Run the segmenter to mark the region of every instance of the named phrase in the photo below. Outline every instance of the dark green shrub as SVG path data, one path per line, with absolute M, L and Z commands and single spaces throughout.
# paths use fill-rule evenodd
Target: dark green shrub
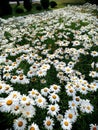
M 29 0 L 24 0 L 24 7 L 27 11 L 31 11 L 32 7 L 32 2 Z
M 2 0 L 0 3 L 0 16 L 8 15 L 12 14 L 12 9 L 9 3 L 9 0 Z
M 55 1 L 51 1 L 50 3 L 50 7 L 53 8 L 57 6 L 57 3 Z
M 49 0 L 40 0 L 41 6 L 42 4 L 43 9 L 48 9 L 49 5 Z
M 18 6 L 15 11 L 16 13 L 21 14 L 19 13 L 24 13 L 24 10 L 19 6 Z
M 36 9 L 40 11 L 41 9 L 42 11 L 42 6 L 41 5 L 37 5 L 36 8 Z

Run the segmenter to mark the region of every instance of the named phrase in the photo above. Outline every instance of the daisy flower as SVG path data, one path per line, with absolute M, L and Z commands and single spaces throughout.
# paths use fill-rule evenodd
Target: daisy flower
M 16 101 L 11 110 L 11 113 L 16 115 L 21 113 L 21 106 L 18 100 L 17 103 Z
M 50 69 L 50 65 L 48 64 L 43 64 L 40 69 L 46 71 Z
M 73 72 L 73 70 L 68 66 L 66 67 L 64 67 L 63 70 L 66 74 L 69 74 Z
M 33 123 L 29 126 L 28 125 L 28 130 L 39 130 L 39 128 L 37 124 Z
M 48 117 L 46 117 L 46 119 L 44 121 L 44 125 L 47 130 L 53 130 L 54 122 L 52 118 Z
M 27 121 L 21 117 L 16 119 L 15 119 L 13 124 L 14 130 L 24 130 L 26 127 Z
M 11 78 L 11 74 L 9 73 L 5 73 L 3 77 L 4 79 L 9 80 Z
M 29 96 L 32 98 L 37 98 L 38 95 L 40 95 L 38 91 L 34 89 L 33 88 L 30 92 L 29 90 Z
M 24 118 L 33 118 L 36 113 L 35 112 L 35 108 L 34 107 L 30 105 L 31 106 L 26 106 L 21 109 L 21 112 Z
M 41 77 L 46 76 L 47 72 L 46 74 L 46 71 L 42 70 L 38 70 L 37 73 L 38 77 Z
M 92 113 L 94 109 L 95 108 L 91 105 L 89 100 L 82 100 L 81 104 L 80 105 L 80 109 L 83 113 L 87 112 L 85 113 Z
M 56 117 L 58 121 L 62 121 L 63 119 L 63 115 L 62 114 L 58 114 Z
M 90 124 L 90 130 L 98 130 L 98 125 L 94 124 Z
M 23 94 L 20 99 L 20 103 L 24 106 L 25 105 L 29 102 L 30 102 L 31 98 L 30 100 L 30 97 Z
M 35 101 L 37 106 L 43 108 L 45 108 L 47 104 L 47 103 L 45 98 L 41 96 L 38 96 Z
M 75 89 L 72 87 L 68 89 L 67 88 L 66 92 L 68 96 L 74 96 L 76 93 Z
M 60 109 L 58 104 L 53 104 L 55 105 L 48 105 L 48 109 L 47 107 L 48 111 L 47 113 L 51 115 L 52 116 L 56 116 L 58 113 Z
M 61 92 L 60 91 L 60 86 L 59 85 L 53 84 L 54 85 L 50 85 L 50 91 L 54 92 L 55 93 Z
M 72 128 L 72 122 L 71 124 L 70 119 L 67 119 L 63 118 L 63 120 L 61 122 L 61 126 L 63 129 L 64 130 L 71 130 Z
M 58 95 L 54 93 L 53 93 L 49 95 L 49 101 L 52 103 L 56 103 L 60 101 L 60 99 Z
M 70 122 L 74 123 L 76 120 L 78 115 L 76 109 L 70 109 L 66 111 L 64 116 L 65 118 L 70 120 Z
M 11 82 L 13 83 L 17 83 L 18 78 L 15 74 L 13 77 L 12 75 Z
M 49 88 L 45 87 L 46 88 L 41 89 L 41 93 L 43 96 L 47 96 L 49 92 Z
M 13 106 L 15 103 L 14 99 L 10 98 L 12 97 L 9 97 L 5 98 L 5 99 L 3 103 L 3 110 L 6 112 L 10 112 L 13 107 Z

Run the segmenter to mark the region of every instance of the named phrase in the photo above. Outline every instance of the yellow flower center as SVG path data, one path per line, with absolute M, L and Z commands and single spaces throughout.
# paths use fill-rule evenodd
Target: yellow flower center
M 53 95 L 52 98 L 55 99 L 56 99 L 56 95 Z
M 56 91 L 57 90 L 57 86 L 56 85 L 53 87 Z
M 30 115 L 30 112 L 26 112 L 27 115 Z
M 2 89 L 2 86 L 0 84 L 0 89 Z
M 17 111 L 19 108 L 19 106 L 15 106 L 14 110 Z
M 22 80 L 23 80 L 23 76 L 20 76 L 19 79 Z
M 9 88 L 11 87 L 7 86 L 6 85 L 5 90 L 9 90 Z
M 72 104 L 73 108 L 75 105 L 73 102 Z
M 15 79 L 18 77 L 14 76 L 11 78 Z
M 87 106 L 87 109 L 90 110 L 91 109 L 90 106 Z
M 82 87 L 82 90 L 85 91 L 86 90 L 85 87 Z
M 94 126 L 92 130 L 97 130 L 96 126 Z
M 42 99 L 38 99 L 38 102 L 41 103 L 42 101 Z
M 26 97 L 23 97 L 22 100 L 25 101 L 26 101 Z
M 77 97 L 76 100 L 77 101 L 81 100 Z
M 72 119 L 73 117 L 73 115 L 71 113 L 67 116 Z
M 30 130 L 35 130 L 35 128 L 33 127 L 31 127 Z
M 73 93 L 73 90 L 72 89 L 68 90 L 71 92 L 69 93 Z
M 0 107 L 2 107 L 2 103 L 0 101 Z
M 46 123 L 49 127 L 51 125 L 51 121 L 47 121 Z
M 52 111 L 55 111 L 55 107 L 53 105 L 51 108 Z
M 44 92 L 47 92 L 47 89 L 45 87 Z
M 32 91 L 32 95 L 35 95 L 35 91 Z
M 10 105 L 14 102 L 11 100 L 7 100 L 6 104 L 9 105 Z
M 23 122 L 21 121 L 19 121 L 18 124 L 19 127 L 22 127 L 23 126 Z
M 69 124 L 66 120 L 64 123 L 65 126 L 68 126 Z
M 30 104 L 30 102 L 27 102 L 26 105 L 29 106 Z

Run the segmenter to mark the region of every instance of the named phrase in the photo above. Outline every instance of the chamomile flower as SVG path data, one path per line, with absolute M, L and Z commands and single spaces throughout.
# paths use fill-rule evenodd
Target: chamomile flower
M 39 130 L 39 129 L 38 125 L 33 122 L 29 127 L 28 125 L 28 130 Z
M 54 122 L 52 118 L 48 117 L 46 117 L 46 119 L 44 121 L 44 125 L 47 130 L 53 130 Z
M 58 113 L 60 109 L 58 104 L 53 104 L 55 105 L 48 105 L 48 109 L 47 107 L 48 111 L 47 113 L 51 115 L 52 116 L 56 116 Z
M 70 119 L 63 118 L 63 120 L 61 122 L 61 126 L 63 130 L 71 130 L 72 128 L 72 122 L 71 124 Z
M 24 130 L 26 127 L 27 121 L 21 117 L 16 119 L 15 119 L 13 123 L 14 130 Z

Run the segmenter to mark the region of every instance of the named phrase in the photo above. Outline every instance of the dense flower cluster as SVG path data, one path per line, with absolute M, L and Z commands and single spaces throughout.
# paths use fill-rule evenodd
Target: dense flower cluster
M 13 121 L 13 128 L 16 130 L 26 130 L 24 129 L 33 130 L 43 130 L 41 129 L 53 130 L 58 121 L 62 130 L 71 130 L 73 125 L 77 120 L 81 113 L 91 113 L 94 111 L 94 107 L 91 103 L 89 99 L 85 99 L 86 94 L 97 91 L 98 87 L 98 84 L 96 80 L 98 76 L 98 20 L 95 15 L 94 17 L 91 11 L 97 9 L 96 5 L 85 4 L 81 6 L 66 6 L 65 8 L 56 10 L 52 12 L 45 12 L 35 15 L 30 15 L 22 17 L 10 18 L 6 20 L 0 19 L 1 26 L 0 29 L 0 49 L 2 52 L 0 58 L 0 68 L 3 68 L 3 81 L 0 81 L 0 95 L 5 94 L 8 96 L 0 98 L 0 111 L 8 113 L 19 117 Z M 86 75 L 78 70 L 76 66 L 83 60 L 82 57 L 89 57 L 88 61 L 86 65 L 90 67 L 90 69 L 88 73 L 88 77 L 92 79 L 91 81 L 86 80 Z M 41 123 L 42 126 L 39 125 L 37 117 L 37 111 L 39 108 L 39 115 L 44 117 Z M 65 106 L 64 102 L 66 95 L 69 97 L 67 108 L 65 107 L 62 111 L 62 105 Z M 44 111 L 42 116 L 41 111 Z M 92 130 L 92 124 L 91 127 Z

